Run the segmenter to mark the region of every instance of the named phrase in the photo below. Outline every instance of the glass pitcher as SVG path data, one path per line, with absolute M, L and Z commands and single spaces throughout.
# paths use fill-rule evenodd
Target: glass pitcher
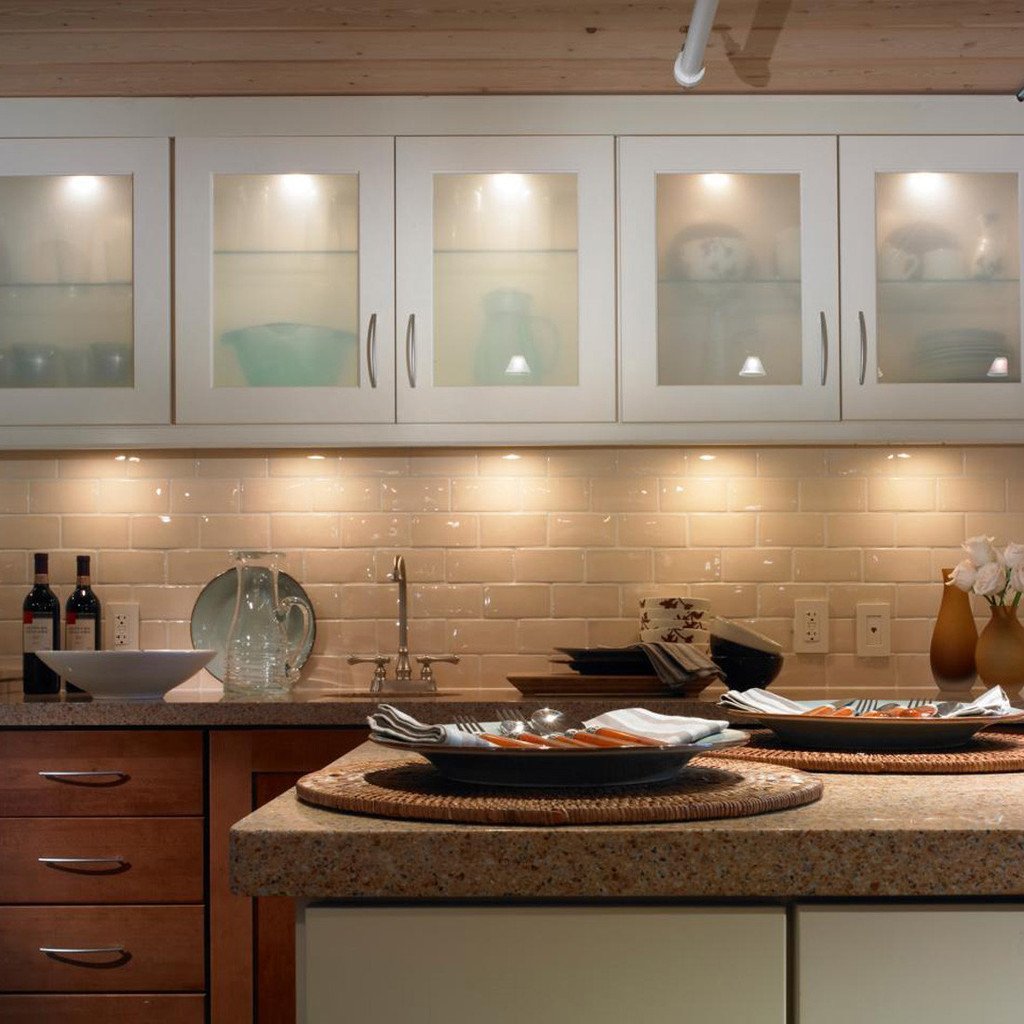
M 285 694 L 299 677 L 299 671 L 295 664 L 296 656 L 308 640 L 312 629 L 312 618 L 308 607 L 297 597 L 280 598 L 278 586 L 280 552 L 232 551 L 236 564 L 237 592 L 226 648 L 225 694 Z M 289 645 L 286 624 L 289 616 L 297 608 L 303 620 L 301 638 L 293 645 Z
M 484 385 L 535 385 L 544 383 L 545 375 L 551 372 L 556 361 L 558 339 L 556 326 L 548 318 L 531 314 L 532 297 L 527 293 L 513 289 L 498 289 L 487 294 L 483 301 L 485 316 L 481 337 L 476 351 L 475 370 L 476 383 Z

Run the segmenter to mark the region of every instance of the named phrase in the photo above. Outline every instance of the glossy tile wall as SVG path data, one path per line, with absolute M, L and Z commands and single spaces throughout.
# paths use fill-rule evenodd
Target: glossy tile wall
M 406 554 L 410 579 L 411 645 L 419 654 L 453 651 L 463 656 L 460 666 L 439 666 L 443 686 L 501 685 L 508 671 L 546 670 L 552 645 L 619 644 L 635 638 L 636 598 L 642 593 L 681 592 L 710 597 L 719 613 L 746 620 L 791 648 L 792 601 L 798 597 L 828 597 L 830 609 L 831 654 L 789 656 L 781 683 L 790 691 L 873 687 L 907 692 L 930 685 L 927 650 L 939 593 L 939 568 L 956 560 L 962 537 L 983 533 L 1024 541 L 1024 447 L 1001 448 L 705 449 L 662 448 L 278 453 L 68 453 L 0 456 L 0 660 L 15 664 L 20 650 L 20 605 L 30 579 L 32 550 L 49 550 L 55 586 L 63 598 L 73 580 L 75 553 L 93 553 L 95 586 L 102 599 L 139 601 L 144 647 L 188 646 L 190 609 L 204 583 L 229 566 L 229 548 L 272 546 L 288 553 L 287 569 L 307 587 L 318 614 L 318 639 L 306 676 L 344 689 L 365 687 L 366 666 L 351 670 L 343 661 L 348 652 L 392 651 L 396 645 L 395 587 L 383 582 L 395 552 Z M 885 600 L 893 606 L 893 657 L 861 660 L 854 652 L 854 607 L 861 600 Z

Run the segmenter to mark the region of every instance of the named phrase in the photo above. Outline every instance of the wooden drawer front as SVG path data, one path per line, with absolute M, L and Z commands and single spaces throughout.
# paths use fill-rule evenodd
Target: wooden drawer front
M 49 732 L 6 731 L 0 734 L 0 816 L 24 816 L 202 815 L 203 811 L 202 739 L 200 732 L 108 731 L 65 730 Z M 39 773 L 72 773 L 43 776 Z
M 204 907 L 129 906 L 109 907 L 56 906 L 52 907 L 0 907 L 0 992 L 33 992 L 204 991 Z M 125 953 L 44 954 L 39 947 L 55 949 L 95 949 L 120 947 Z
M 0 903 L 201 903 L 203 899 L 203 822 L 201 818 L 23 818 L 4 820 L 0 828 Z
M 200 995 L 108 995 L 46 995 L 0 996 L 0 1020 L 7 1024 L 107 1024 L 202 1024 L 204 1017 L 204 997 Z

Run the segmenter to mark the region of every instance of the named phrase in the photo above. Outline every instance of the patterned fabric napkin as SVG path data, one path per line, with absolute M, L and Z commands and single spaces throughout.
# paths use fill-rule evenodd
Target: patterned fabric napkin
M 366 718 L 372 734 L 386 739 L 409 742 L 456 746 L 466 746 L 493 747 L 478 735 L 462 731 L 454 725 L 427 724 L 421 722 L 395 707 L 387 704 L 380 704 L 375 712 Z
M 645 652 L 659 679 L 670 690 L 681 690 L 689 683 L 701 680 L 708 682 L 714 679 L 725 679 L 724 673 L 709 657 L 689 644 L 653 642 L 637 644 L 637 648 Z
M 611 711 L 587 720 L 584 725 L 594 728 L 601 727 L 615 729 L 643 736 L 669 744 L 688 744 L 723 731 L 729 726 L 727 721 L 664 715 L 640 707 Z

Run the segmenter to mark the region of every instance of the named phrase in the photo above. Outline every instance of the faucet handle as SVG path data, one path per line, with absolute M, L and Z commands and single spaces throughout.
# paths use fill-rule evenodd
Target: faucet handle
M 379 692 L 386 680 L 386 667 L 390 662 L 392 657 L 381 655 L 367 656 L 351 655 L 347 659 L 348 665 L 353 665 L 365 663 L 373 663 L 375 667 L 371 680 L 370 692 Z
M 436 684 L 434 674 L 431 666 L 435 663 L 444 663 L 457 664 L 461 661 L 457 655 L 447 654 L 448 655 L 426 656 L 418 656 L 414 659 L 421 665 L 420 677 L 420 681 L 430 684 L 431 688 L 436 688 Z

